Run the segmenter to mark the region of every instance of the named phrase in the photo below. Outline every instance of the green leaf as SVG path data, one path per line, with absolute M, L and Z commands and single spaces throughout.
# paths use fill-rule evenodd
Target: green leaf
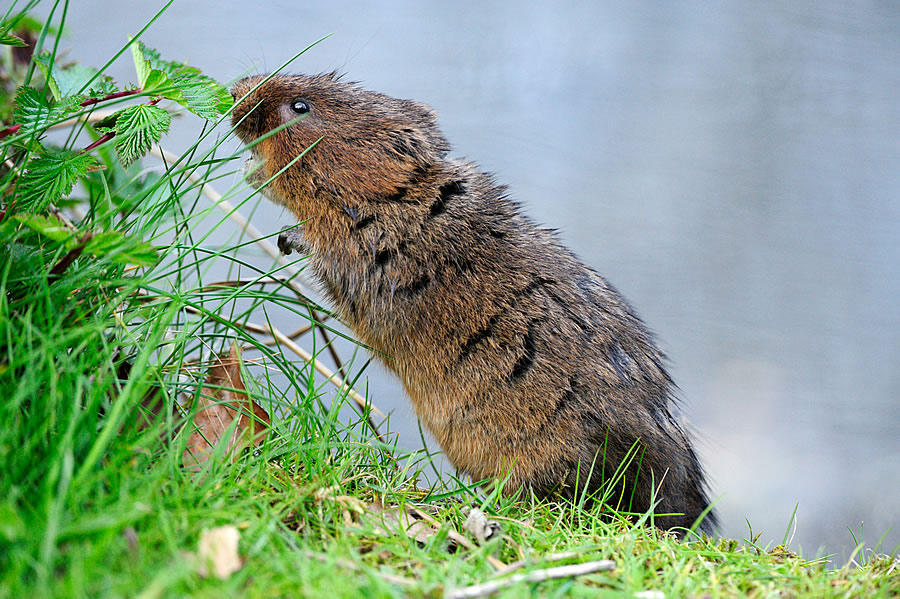
M 133 264 L 141 266 L 153 266 L 158 260 L 158 255 L 156 250 L 152 245 L 117 231 L 110 231 L 94 234 L 84 247 L 84 252 L 98 258 L 102 257 L 118 264 Z M 79 241 L 73 232 L 64 226 L 62 222 L 55 218 L 37 214 L 16 214 L 14 218 L 36 232 L 64 244 L 69 250 L 73 249 L 79 245 Z
M 154 94 L 183 104 L 183 97 L 179 89 L 176 88 L 173 80 L 165 72 L 155 69 L 151 69 L 148 73 L 143 86 L 144 91 L 149 94 Z
M 13 34 L 5 32 L 0 35 L 0 45 L 14 46 L 19 47 L 24 47 L 28 45 L 23 39 Z
M 106 76 L 97 77 L 98 69 L 77 64 L 68 64 L 63 68 L 51 61 L 51 56 L 48 52 L 42 54 L 34 56 L 34 60 L 42 72 L 54 97 L 58 101 L 63 98 L 81 93 L 90 80 L 89 94 L 93 97 L 114 93 L 117 89 L 110 77 Z
M 152 266 L 157 262 L 158 256 L 154 247 L 136 238 L 127 236 L 120 232 L 112 231 L 95 234 L 85 247 L 85 252 L 96 257 L 106 257 L 115 263 L 124 264 L 134 264 L 142 266 Z
M 17 92 L 13 117 L 14 122 L 22 125 L 20 134 L 36 134 L 40 136 L 50 126 L 65 119 L 67 115 L 80 110 L 81 96 L 69 96 L 51 105 L 46 98 L 44 92 L 28 87 L 21 87 Z
M 120 89 L 116 86 L 112 77 L 105 75 L 101 75 L 92 82 L 88 90 L 88 95 L 91 97 L 100 97 L 115 93 Z
M 24 224 L 33 230 L 58 242 L 64 243 L 74 238 L 73 234 L 59 219 L 37 214 L 26 213 L 14 215 L 15 219 Z
M 86 173 L 87 169 L 95 162 L 91 155 L 69 150 L 51 150 L 46 154 L 35 158 L 28 163 L 26 172 L 21 176 L 16 189 L 16 201 L 19 209 L 34 212 L 40 211 L 50 203 L 70 194 L 78 178 Z
M 33 59 L 46 79 L 54 99 L 58 101 L 63 97 L 77 93 L 93 76 L 97 71 L 88 67 L 75 64 L 63 69 L 58 65 L 54 64 L 50 53 L 45 52 L 39 55 L 35 55 Z
M 26 244 L 14 239 L 12 231 L 17 224 L 11 219 L 0 225 L 4 239 L 8 239 L 7 243 L 0 244 L 0 272 L 9 273 L 4 285 L 6 294 L 5 300 L 15 302 L 17 298 L 29 298 L 46 274 L 46 267 L 40 246 L 31 242 Z M 0 338 L 8 338 L 4 335 L 9 333 L 9 318 L 0 318 Z
M 141 46 L 143 45 L 136 41 L 132 41 L 130 45 L 131 50 L 136 72 L 139 87 L 146 89 L 146 82 L 150 72 L 152 69 L 149 62 L 144 56 Z
M 178 62 L 165 60 L 161 58 L 159 51 L 143 44 L 143 42 L 138 41 L 139 49 L 144 59 L 148 62 L 151 69 L 162 71 L 174 79 L 176 76 L 184 74 L 201 74 L 200 70 L 194 67 Z
M 180 63 L 162 59 L 158 51 L 139 42 L 132 42 L 132 51 L 139 80 L 145 92 L 154 92 L 159 95 L 177 102 L 195 114 L 208 120 L 215 120 L 232 106 L 233 100 L 228 90 L 213 79 L 202 74 L 199 69 Z
M 163 133 L 167 132 L 171 122 L 171 116 L 164 110 L 155 105 L 141 104 L 124 109 L 118 113 L 115 128 L 115 148 L 123 165 L 127 167 L 136 159 L 146 154 L 154 143 L 159 141 Z
M 174 81 L 175 86 L 180 90 L 183 96 L 182 104 L 192 112 L 205 119 L 213 121 L 230 108 L 233 102 L 230 92 L 213 79 L 201 74 L 193 74 L 176 77 Z

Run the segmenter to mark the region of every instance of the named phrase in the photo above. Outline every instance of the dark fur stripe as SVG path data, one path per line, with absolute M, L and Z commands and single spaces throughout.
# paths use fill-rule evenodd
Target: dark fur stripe
M 446 210 L 446 204 L 453 196 L 460 195 L 465 193 L 465 187 L 460 181 L 454 181 L 443 185 L 439 188 L 440 196 L 432 205 L 429 212 L 429 219 L 437 216 Z
M 466 189 L 462 182 L 458 181 L 452 181 L 452 182 L 442 185 L 439 189 L 441 197 L 445 202 L 451 197 L 455 195 L 460 195 L 465 193 Z
M 459 359 L 461 361 L 468 357 L 468 356 L 478 344 L 493 335 L 493 329 L 499 320 L 501 315 L 498 314 L 491 317 L 485 327 L 477 331 L 464 342 L 460 350 Z
M 362 229 L 370 225 L 375 222 L 375 215 L 370 215 L 356 221 L 355 221 L 352 228 L 357 231 Z
M 439 199 L 434 202 L 430 208 L 428 217 L 433 218 L 444 212 L 446 208 L 446 200 L 442 195 Z
M 407 188 L 398 188 L 396 192 L 385 199 L 390 202 L 394 202 L 403 200 L 406 196 L 407 192 Z
M 464 257 L 460 257 L 453 260 L 451 263 L 457 276 L 461 276 L 473 269 L 473 264 L 468 258 Z
M 493 334 L 493 329 L 502 316 L 509 308 L 505 308 L 504 311 L 491 317 L 486 326 L 481 329 L 469 337 L 462 345 L 459 356 L 460 361 L 464 360 L 474 350 L 475 346 L 482 342 Z M 554 283 L 553 279 L 546 279 L 541 277 L 537 277 L 525 287 L 513 294 L 514 300 L 516 300 L 543 286 Z M 523 362 L 520 366 L 525 370 L 531 366 Z M 529 324 L 529 332 L 532 325 L 538 321 L 536 320 Z M 510 305 L 515 305 L 515 301 L 512 301 Z
M 577 402 L 579 397 L 578 382 L 576 377 L 571 377 L 568 382 L 569 382 L 568 387 L 563 394 L 557 401 L 550 419 L 558 419 L 573 404 Z
M 509 377 L 510 382 L 514 382 L 525 376 L 533 366 L 536 357 L 537 351 L 535 340 L 535 330 L 542 320 L 534 320 L 529 323 L 527 332 L 523 339 L 523 353 L 515 363 Z
M 386 250 L 381 250 L 376 252 L 374 256 L 374 261 L 377 266 L 383 266 L 395 258 L 397 254 L 397 251 L 393 249 L 388 249 Z
M 398 289 L 397 293 L 404 296 L 409 297 L 417 295 L 424 291 L 429 286 L 431 279 L 429 275 L 425 274 L 418 279 L 414 281 L 409 285 Z
M 583 333 L 590 338 L 591 334 L 591 328 L 588 323 L 575 314 L 564 300 L 555 293 L 548 290 L 549 297 L 565 312 L 567 317 L 582 330 Z
M 527 286 L 515 293 L 516 299 L 521 298 L 529 294 L 539 288 L 548 285 L 555 284 L 554 280 L 541 277 L 537 277 L 530 282 Z

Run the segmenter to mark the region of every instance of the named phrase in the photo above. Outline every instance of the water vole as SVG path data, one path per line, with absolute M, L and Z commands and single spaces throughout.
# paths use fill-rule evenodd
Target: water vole
M 419 417 L 457 469 L 475 480 L 510 475 L 503 489 L 509 493 L 526 485 L 541 497 L 557 489 L 571 496 L 579 485 L 594 490 L 626 463 L 612 501 L 638 512 L 649 510 L 654 496 L 659 514 L 683 514 L 656 518 L 665 527 L 689 527 L 708 506 L 704 475 L 687 434 L 674 416 L 674 384 L 664 368 L 664 358 L 636 313 L 607 281 L 562 246 L 552 232 L 534 225 L 507 196 L 506 189 L 470 162 L 448 158 L 449 145 L 436 125 L 436 115 L 423 104 L 368 91 L 330 75 L 250 77 L 237 82 L 232 91 L 236 98 L 247 97 L 234 108 L 233 120 L 238 137 L 248 143 L 287 122 L 305 117 L 255 146 L 254 158 L 264 162 L 250 182 L 258 186 L 315 143 L 303 157 L 273 180 L 263 193 L 289 209 L 303 224 L 278 240 L 284 251 L 301 247 L 341 317 L 361 341 L 385 356 L 385 365 L 401 379 Z M 704 529 L 712 529 L 714 516 L 704 519 Z

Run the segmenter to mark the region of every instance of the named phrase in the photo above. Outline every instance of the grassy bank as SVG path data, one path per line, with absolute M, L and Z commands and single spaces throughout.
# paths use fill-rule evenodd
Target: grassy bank
M 646 524 L 647 516 L 627 518 L 573 504 L 500 497 L 495 489 L 458 486 L 451 476 L 426 492 L 415 484 L 431 466 L 427 452 L 406 453 L 393 446 L 380 416 L 350 386 L 361 373 L 358 362 L 346 364 L 331 344 L 338 335 L 327 312 L 309 299 L 301 282 L 303 259 L 286 261 L 240 218 L 254 210 L 242 183 L 228 188 L 243 160 L 225 149 L 231 101 L 224 87 L 190 66 L 165 60 L 156 50 L 123 39 L 121 57 L 135 61 L 134 82 L 112 82 L 99 70 L 60 62 L 58 38 L 66 4 L 56 4 L 47 25 L 23 17 L 28 4 L 13 4 L 0 27 L 0 154 L 0 505 L 0 597 L 272 597 L 529 596 L 835 596 L 886 597 L 900 594 L 900 562 L 860 547 L 847 565 L 805 560 L 783 546 L 760 547 L 756 539 L 724 540 L 695 537 L 680 541 Z M 173 114 L 205 123 L 200 141 L 178 155 L 156 147 L 179 121 Z M 225 428 L 216 430 L 202 417 L 224 406 Z M 235 555 L 225 542 L 203 542 L 222 528 L 224 537 L 239 538 Z M 473 506 L 483 510 L 489 522 L 470 524 Z M 580 574 L 576 565 L 606 561 L 592 573 Z M 292 322 L 297 330 L 279 331 L 278 322 Z

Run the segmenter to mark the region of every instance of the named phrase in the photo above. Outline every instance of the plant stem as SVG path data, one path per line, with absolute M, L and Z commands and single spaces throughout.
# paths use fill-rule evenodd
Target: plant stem
M 0 130 L 0 139 L 2 139 L 17 132 L 21 128 L 21 124 L 16 124 L 2 130 Z
M 97 104 L 102 102 L 119 98 L 126 97 L 143 93 L 143 89 L 137 87 L 137 89 L 115 92 L 99 98 L 90 98 L 80 103 L 81 108 Z
M 105 134 L 93 142 L 82 150 L 82 152 L 88 152 L 92 150 L 100 145 L 113 138 L 117 133 L 113 131 Z

